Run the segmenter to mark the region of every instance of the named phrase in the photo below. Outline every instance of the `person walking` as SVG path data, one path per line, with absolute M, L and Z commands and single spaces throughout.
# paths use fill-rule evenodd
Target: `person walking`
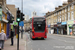
M 11 37 L 11 46 L 13 46 L 13 43 L 14 33 L 11 28 L 10 39 Z
M 2 32 L 0 34 L 0 50 L 4 48 L 4 42 L 7 38 L 5 32 L 4 34 L 4 30 L 2 30 Z

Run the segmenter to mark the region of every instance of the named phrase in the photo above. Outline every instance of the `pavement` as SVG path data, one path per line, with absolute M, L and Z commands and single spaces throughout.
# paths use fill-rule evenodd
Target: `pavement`
M 47 33 L 50 35 L 62 36 L 64 37 L 75 38 L 75 36 L 71 35 L 67 35 L 55 34 L 51 34 Z
M 28 35 L 26 32 L 27 40 L 28 38 L 27 43 L 27 50 L 75 50 L 75 39 L 71 37 L 71 38 L 66 35 L 67 36 L 53 34 L 53 35 L 48 34 L 46 39 L 45 40 L 41 39 L 36 39 L 34 40 L 30 39 L 29 33 Z
M 11 39 L 7 39 L 4 44 L 4 49 L 2 50 L 17 50 L 17 39 L 15 35 L 14 40 L 14 45 L 12 46 L 10 46 L 11 42 Z M 25 37 L 26 37 L 24 33 L 23 38 L 22 40 L 21 38 L 21 34 L 19 34 L 19 50 L 25 50 L 25 47 L 26 43 L 25 45 L 26 40 Z

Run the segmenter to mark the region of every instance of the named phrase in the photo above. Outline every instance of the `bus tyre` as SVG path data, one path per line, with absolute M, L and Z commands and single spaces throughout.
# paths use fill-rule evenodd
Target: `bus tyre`
M 41 38 L 44 40 L 45 40 L 45 38 Z
M 32 40 L 34 40 L 33 37 Z

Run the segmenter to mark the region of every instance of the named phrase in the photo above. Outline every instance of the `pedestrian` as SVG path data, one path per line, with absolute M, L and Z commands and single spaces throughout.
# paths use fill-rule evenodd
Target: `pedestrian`
M 4 42 L 7 38 L 5 32 L 4 34 L 4 30 L 2 30 L 2 32 L 0 34 L 0 50 L 4 48 Z
M 13 46 L 13 43 L 14 33 L 11 28 L 10 39 L 11 37 L 11 46 Z

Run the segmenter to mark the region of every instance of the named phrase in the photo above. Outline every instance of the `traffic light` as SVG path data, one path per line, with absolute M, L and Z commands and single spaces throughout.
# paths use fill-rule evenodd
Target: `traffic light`
M 21 13 L 21 21 L 25 20 L 24 19 L 23 17 L 24 15 L 25 14 Z
M 17 20 L 16 18 L 17 22 L 20 22 L 21 20 L 21 16 L 20 18 L 21 15 L 21 13 L 18 7 L 17 14 Z

